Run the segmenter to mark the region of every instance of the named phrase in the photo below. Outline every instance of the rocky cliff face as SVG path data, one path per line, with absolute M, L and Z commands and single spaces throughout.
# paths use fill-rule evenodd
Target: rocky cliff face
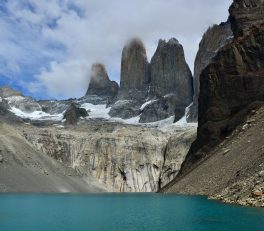
M 167 42 L 164 40 L 160 40 L 156 51 L 151 61 L 151 81 L 150 86 L 149 99 L 155 99 L 156 101 L 150 104 L 142 110 L 141 122 L 151 122 L 167 118 L 175 114 L 176 118 L 180 119 L 185 113 L 185 109 L 192 101 L 193 93 L 192 80 L 193 82 L 192 74 L 185 60 L 183 47 L 174 37 Z
M 83 175 L 91 175 L 96 178 L 98 182 L 105 186 L 109 191 L 116 192 L 155 192 L 174 178 L 177 174 L 179 170 L 191 143 L 195 137 L 196 129 L 192 128 L 178 132 L 174 135 L 154 129 L 150 129 L 138 126 L 132 126 L 95 121 L 66 129 L 56 129 L 51 127 L 41 128 L 37 128 L 26 126 L 19 129 L 23 136 L 40 151 L 76 170 Z
M 262 0 L 234 0 L 234 1 L 229 10 L 230 14 L 230 19 L 232 27 L 233 33 L 234 31 L 235 36 L 240 36 L 244 34 L 246 32 L 251 30 L 252 25 L 256 25 L 263 24 L 264 22 L 264 16 L 263 18 L 264 10 L 264 1 Z
M 149 63 L 147 59 L 146 50 L 142 42 L 138 39 L 134 39 L 128 44 L 124 48 L 122 52 L 121 69 L 120 90 L 118 96 L 118 98 L 122 100 L 126 99 L 139 100 L 144 100 L 147 95 L 147 91 L 150 81 Z
M 219 25 L 215 25 L 211 27 L 205 32 L 201 41 L 199 45 L 199 49 L 195 59 L 194 70 L 194 95 L 193 102 L 187 115 L 187 122 L 198 122 L 198 100 L 200 85 L 200 74 L 212 60 L 215 56 L 220 48 L 224 46 L 232 41 L 233 35 L 230 23 L 222 23 Z
M 240 124 L 245 120 L 245 116 L 255 107 L 259 106 L 259 101 L 264 101 L 264 94 L 262 90 L 264 86 L 264 28 L 263 24 L 259 24 L 259 19 L 255 19 L 255 15 L 251 17 L 252 4 L 244 4 L 247 2 L 257 4 L 256 9 L 257 12 L 263 8 L 263 1 L 244 1 L 235 1 L 230 9 L 231 13 L 236 5 L 236 15 L 243 15 L 244 11 L 249 11 L 248 18 L 252 26 L 248 28 L 250 24 L 246 23 L 237 25 L 237 21 L 231 20 L 232 29 L 235 34 L 233 41 L 220 49 L 212 61 L 204 70 L 200 76 L 199 116 L 198 137 L 192 146 L 184 165 L 182 172 L 184 173 L 194 166 L 197 161 L 203 159 L 206 155 L 209 149 L 213 147 L 227 136 Z M 237 30 L 244 31 L 242 35 L 236 32 Z
M 140 107 L 144 102 L 145 98 L 147 97 L 150 80 L 150 67 L 147 58 L 146 50 L 141 40 L 137 39 L 133 39 L 124 47 L 122 52 L 121 67 L 120 88 L 118 93 L 117 102 L 113 104 L 109 114 L 114 117 L 119 117 L 125 119 L 131 118 L 139 115 L 140 111 Z
M 168 94 L 175 94 L 181 104 L 189 106 L 188 105 L 192 100 L 192 75 L 190 70 L 185 60 L 183 47 L 174 37 L 167 42 L 164 40 L 160 40 L 156 51 L 154 55 L 151 60 L 151 76 L 150 93 L 150 97 L 160 96 L 164 96 Z
M 125 47 L 122 54 L 121 77 L 120 89 L 117 100 L 112 106 L 109 114 L 114 117 L 120 117 L 125 119 L 138 116 L 140 117 L 140 122 L 143 123 L 155 122 L 169 117 L 175 115 L 176 120 L 179 120 L 185 113 L 185 109 L 192 101 L 193 94 L 192 79 L 192 74 L 185 60 L 183 48 L 176 39 L 173 38 L 168 41 L 160 40 L 156 51 L 151 61 L 151 64 L 148 63 L 145 49 L 141 41 L 137 40 L 133 40 L 130 44 Z
M 114 99 L 117 95 L 119 87 L 117 83 L 114 81 L 110 81 L 104 65 L 98 63 L 93 65 L 91 69 L 91 73 L 89 86 L 87 91 L 86 96 L 90 98 L 94 97 L 95 98 L 97 97 L 102 98 L 100 102 L 106 100 L 110 101 Z

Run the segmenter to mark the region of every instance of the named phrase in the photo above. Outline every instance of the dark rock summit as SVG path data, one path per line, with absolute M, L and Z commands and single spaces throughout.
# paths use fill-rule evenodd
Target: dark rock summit
M 123 49 L 122 53 L 121 68 L 120 87 L 117 99 L 117 101 L 113 104 L 109 114 L 114 117 L 119 117 L 125 119 L 131 118 L 139 115 L 141 106 L 144 102 L 148 94 L 148 90 L 150 81 L 150 65 L 148 62 L 147 57 L 146 50 L 141 40 L 137 39 L 132 39 Z
M 99 63 L 97 63 L 92 65 L 91 72 L 90 81 L 88 89 L 85 98 L 87 98 L 88 102 L 92 103 L 97 104 L 107 103 L 113 100 L 117 95 L 119 87 L 117 83 L 115 81 L 111 81 L 108 76 L 107 72 L 104 65 Z
M 232 42 L 221 48 L 211 62 L 202 72 L 200 76 L 200 82 L 198 134 L 197 139 L 192 146 L 184 165 L 183 171 L 189 168 L 194 163 L 205 156 L 208 150 L 216 145 L 232 132 L 238 125 L 244 122 L 247 114 L 264 101 L 264 25 L 261 19 L 250 13 L 253 11 L 252 4 L 254 3 L 255 12 L 259 12 L 263 7 L 264 1 L 242 1 L 235 1 L 230 9 L 232 17 L 237 16 L 241 17 L 245 12 L 249 12 L 246 17 L 248 21 L 242 22 L 231 20 L 231 26 L 235 36 Z M 252 26 L 249 28 L 248 20 Z M 234 7 L 236 13 L 234 15 Z
M 115 81 L 111 81 L 108 76 L 107 72 L 104 65 L 99 63 L 92 65 L 91 73 L 91 77 L 88 89 L 86 94 L 87 96 L 94 95 L 113 98 L 117 95 L 119 86 L 118 85 Z
M 125 46 L 122 52 L 121 68 L 120 91 L 119 89 L 118 99 L 125 100 L 123 99 L 136 100 L 144 100 L 147 95 L 147 91 L 149 86 L 150 80 L 149 64 L 147 59 L 146 50 L 142 42 L 138 39 L 133 39 L 130 43 Z
M 176 120 L 180 119 L 185 113 L 185 109 L 192 101 L 193 93 L 192 80 L 193 82 L 192 74 L 185 60 L 184 51 L 182 46 L 174 37 L 167 42 L 164 40 L 160 40 L 156 51 L 151 61 L 151 78 L 149 99 L 156 99 L 156 101 L 148 106 L 143 110 L 140 122 L 152 122 L 167 118 L 175 114 Z
M 200 84 L 200 75 L 206 66 L 210 63 L 217 53 L 219 49 L 232 41 L 233 35 L 230 23 L 222 23 L 219 25 L 214 25 L 207 30 L 204 34 L 200 43 L 198 52 L 196 56 L 194 67 L 194 95 L 193 102 L 187 115 L 187 122 L 198 122 L 198 100 Z
M 180 119 L 185 113 L 185 109 L 192 101 L 193 94 L 192 79 L 192 74 L 185 60 L 183 48 L 181 44 L 174 38 L 167 42 L 164 40 L 160 40 L 156 51 L 151 61 L 150 65 L 147 60 L 146 50 L 142 42 L 137 39 L 132 40 L 123 50 L 122 54 L 120 87 L 117 100 L 110 110 L 110 116 L 119 117 L 126 119 L 140 115 L 140 123 L 156 122 L 174 115 L 176 119 Z M 150 100 L 143 108 L 142 105 Z
M 150 96 L 164 96 L 168 94 L 175 94 L 180 102 L 185 105 L 191 104 L 193 94 L 192 87 L 192 75 L 188 65 L 185 60 L 183 48 L 181 44 L 174 38 L 167 42 L 164 40 L 160 40 L 156 51 L 154 55 L 151 60 L 151 77 L 150 92 Z

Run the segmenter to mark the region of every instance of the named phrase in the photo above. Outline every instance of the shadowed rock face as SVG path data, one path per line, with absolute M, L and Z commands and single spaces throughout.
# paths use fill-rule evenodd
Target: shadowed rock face
M 252 6 L 248 5 L 248 20 L 252 25 L 250 29 L 248 23 L 238 23 L 231 20 L 232 29 L 235 34 L 234 40 L 229 44 L 220 49 L 218 53 L 209 65 L 205 69 L 200 76 L 199 116 L 198 137 L 192 146 L 184 165 L 183 171 L 187 169 L 198 160 L 205 156 L 208 150 L 217 144 L 235 129 L 237 125 L 243 123 L 247 114 L 254 108 L 260 105 L 264 100 L 264 94 L 263 90 L 264 84 L 264 24 L 259 24 L 259 19 L 255 19 L 255 15 L 251 17 Z M 235 1 L 230 9 L 231 13 L 235 5 L 237 14 L 241 11 L 242 16 L 245 11 L 245 1 Z M 244 31 L 242 36 L 236 31 Z M 260 3 L 261 1 L 255 1 Z
M 235 36 L 241 36 L 244 32 L 249 31 L 253 24 L 254 25 L 260 24 L 264 23 L 264 0 L 234 0 L 234 1 L 229 10 L 230 14 L 230 19 L 232 27 L 233 33 L 234 31 Z
M 187 115 L 187 122 L 197 122 L 198 118 L 198 100 L 200 84 L 200 75 L 206 66 L 210 63 L 217 53 L 219 49 L 232 41 L 233 35 L 230 23 L 222 23 L 219 25 L 215 25 L 211 27 L 205 32 L 201 41 L 199 45 L 199 49 L 195 59 L 194 72 L 194 96 L 193 103 Z
M 78 124 L 77 123 L 80 118 L 80 117 L 84 117 L 88 116 L 88 115 L 87 111 L 83 108 L 79 108 L 76 104 L 72 103 L 70 107 L 67 110 L 64 115 L 64 119 L 66 119 L 66 124 L 74 125 Z
M 142 42 L 138 39 L 133 39 L 129 44 L 125 46 L 122 52 L 121 70 L 120 89 L 118 96 L 118 99 L 124 100 L 125 99 L 132 99 L 143 100 L 147 96 L 147 92 L 149 85 L 150 79 L 149 68 L 149 64 L 147 59 L 146 50 Z
M 181 103 L 188 106 L 192 100 L 193 93 L 192 88 L 192 75 L 190 70 L 185 60 L 183 48 L 181 44 L 177 40 L 173 38 L 167 42 L 164 40 L 160 40 L 156 51 L 151 61 L 151 75 L 150 96 L 164 96 L 168 94 L 175 94 Z
M 110 81 L 104 65 L 102 64 L 96 63 L 98 64 L 93 64 L 91 72 L 91 77 L 88 89 L 86 95 L 87 96 L 91 96 L 93 95 L 101 97 L 108 97 L 112 99 L 113 98 L 117 96 L 119 86 L 118 85 L 115 81 Z
M 160 40 L 156 51 L 151 61 L 151 79 L 149 99 L 155 99 L 156 101 L 148 105 L 142 112 L 140 122 L 154 122 L 175 115 L 176 120 L 178 120 L 185 115 L 185 109 L 192 101 L 193 94 L 192 75 L 188 65 L 185 60 L 183 47 L 174 37 L 167 42 L 164 40 Z

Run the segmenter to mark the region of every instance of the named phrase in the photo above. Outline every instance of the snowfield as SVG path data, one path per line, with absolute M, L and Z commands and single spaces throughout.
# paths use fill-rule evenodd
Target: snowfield
M 94 105 L 90 103 L 85 103 L 80 106 L 88 111 L 88 116 L 81 119 L 103 119 L 108 121 L 117 122 L 128 124 L 132 124 L 145 126 L 149 127 L 158 128 L 165 132 L 172 131 L 178 128 L 193 127 L 197 127 L 197 123 L 187 123 L 186 118 L 188 111 L 190 106 L 186 108 L 185 116 L 181 119 L 178 122 L 174 123 L 174 116 L 171 117 L 164 120 L 159 121 L 152 123 L 139 124 L 140 115 L 136 117 L 124 120 L 124 119 L 109 116 L 110 107 L 107 108 L 107 105 Z M 26 102 L 32 103 L 31 98 L 29 101 L 26 97 L 17 96 L 8 98 L 7 99 L 9 103 L 10 107 L 9 111 L 20 117 L 24 119 L 37 120 L 43 121 L 51 120 L 53 121 L 64 122 L 63 118 L 65 111 L 61 113 L 57 114 L 50 114 L 42 111 L 38 109 L 32 112 L 26 111 L 19 108 L 19 102 L 28 103 Z M 141 106 L 141 111 L 147 106 L 155 102 L 155 100 L 151 100 L 146 102 Z M 117 101 L 116 104 L 122 104 L 127 102 L 121 101 Z M 33 102 L 37 105 L 39 103 Z

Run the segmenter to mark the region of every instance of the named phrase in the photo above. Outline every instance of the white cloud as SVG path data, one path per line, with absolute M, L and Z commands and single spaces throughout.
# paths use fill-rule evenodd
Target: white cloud
M 90 65 L 95 62 L 105 62 L 111 78 L 117 80 L 120 67 L 121 50 L 127 40 L 136 36 L 141 37 L 147 48 L 149 60 L 153 54 L 160 38 L 168 39 L 175 36 L 184 46 L 187 61 L 192 69 L 199 42 L 204 31 L 211 25 L 226 20 L 228 15 L 228 8 L 232 0 L 213 1 L 209 0 L 144 0 L 110 0 L 48 0 L 44 1 L 34 0 L 10 0 L 5 3 L 10 13 L 7 17 L 0 17 L 0 25 L 5 24 L 4 30 L 0 34 L 0 43 L 4 42 L 6 48 L 0 47 L 0 57 L 5 57 L 11 65 L 6 69 L 12 69 L 17 72 L 25 67 L 32 64 L 34 70 L 36 65 L 35 78 L 30 85 L 32 89 L 46 89 L 49 96 L 61 98 L 82 96 L 87 88 Z M 15 30 L 10 31 L 10 27 L 15 25 Z M 18 32 L 23 32 L 22 36 L 17 36 Z M 41 59 L 45 59 L 41 65 Z

